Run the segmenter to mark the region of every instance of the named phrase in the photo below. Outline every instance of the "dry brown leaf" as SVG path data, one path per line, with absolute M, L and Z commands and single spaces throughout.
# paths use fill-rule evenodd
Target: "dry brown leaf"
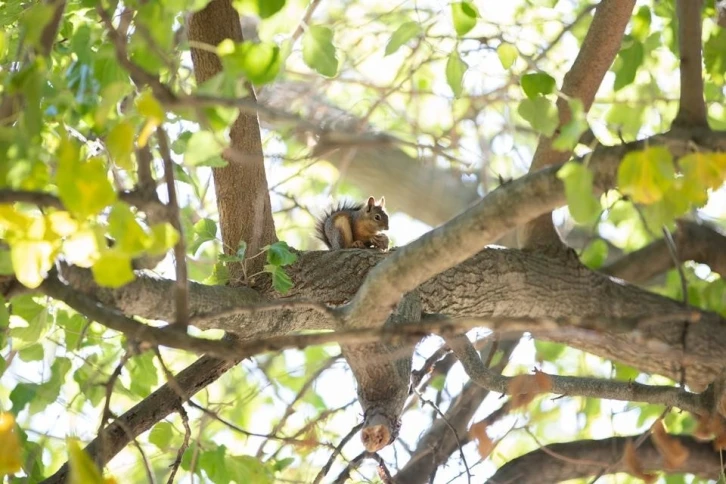
M 652 440 L 660 454 L 663 456 L 665 468 L 669 470 L 673 470 L 677 469 L 683 465 L 689 457 L 689 453 L 679 440 L 668 434 L 662 419 L 658 419 L 652 427 Z
M 486 459 L 490 454 L 494 448 L 495 444 L 489 437 L 486 431 L 488 425 L 486 419 L 472 425 L 469 431 L 470 436 L 477 440 L 479 454 L 482 459 Z
M 651 484 L 655 482 L 658 476 L 654 474 L 645 473 L 643 469 L 640 461 L 637 455 L 635 447 L 632 441 L 628 440 L 625 446 L 623 459 L 626 465 L 626 469 L 628 473 L 635 477 L 643 480 L 647 484 Z
M 508 392 L 511 396 L 511 408 L 514 409 L 529 405 L 538 394 L 550 392 L 552 387 L 552 381 L 550 376 L 545 373 L 535 370 L 535 375 L 519 375 L 512 378 L 508 385 Z

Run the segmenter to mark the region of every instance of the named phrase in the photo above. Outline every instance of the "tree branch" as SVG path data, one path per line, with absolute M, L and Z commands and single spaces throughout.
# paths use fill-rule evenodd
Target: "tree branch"
M 566 97 L 582 100 L 585 113 L 589 111 L 597 91 L 620 48 L 622 37 L 635 5 L 635 0 L 602 0 L 597 7 L 593 19 L 574 64 L 564 78 L 561 91 Z M 559 251 L 563 246 L 553 226 L 551 213 L 539 217 L 520 229 L 518 234 L 520 247 Z M 537 171 L 544 167 L 564 163 L 572 155 L 572 151 L 560 151 L 553 148 L 552 144 L 553 138 L 542 137 L 536 149 L 529 172 Z M 571 120 L 571 112 L 566 99 L 559 97 L 557 101 L 560 128 Z
M 257 112 L 241 111 L 230 131 L 231 149 L 243 156 L 237 157 L 226 154 L 227 167 L 212 168 L 224 250 L 228 254 L 236 253 L 241 240 L 247 243 L 246 259 L 247 269 L 250 273 L 260 272 L 264 263 L 264 258 L 249 259 L 264 247 L 277 241 L 272 215 L 264 164 L 260 130 Z M 202 10 L 193 14 L 190 19 L 188 35 L 190 43 L 200 43 L 216 46 L 227 38 L 239 43 L 243 40 L 239 15 L 229 0 L 213 0 Z M 221 63 L 215 53 L 192 47 L 191 53 L 196 81 L 200 85 L 223 70 Z M 242 264 L 233 264 L 230 268 L 231 281 L 238 284 L 245 279 Z M 249 95 L 245 98 L 255 105 L 257 101 L 252 86 L 248 84 Z
M 677 0 L 678 37 L 680 56 L 680 95 L 678 112 L 673 122 L 673 126 L 690 127 L 708 127 L 707 112 L 704 97 L 704 91 L 702 71 L 702 21 L 701 16 L 703 0 Z
M 499 469 L 487 482 L 498 484 L 517 482 L 519 484 L 539 484 L 545 482 L 559 482 L 596 475 L 603 465 L 610 465 L 609 473 L 625 472 L 629 471 L 623 458 L 626 442 L 638 439 L 640 435 L 632 437 L 615 437 L 599 440 L 581 440 L 565 443 L 551 444 L 511 460 Z M 722 468 L 719 452 L 714 450 L 710 443 L 699 442 L 689 436 L 671 436 L 688 450 L 689 457 L 684 464 L 674 472 L 692 474 L 705 479 L 718 479 Z M 645 471 L 656 471 L 665 470 L 663 458 L 654 445 L 650 437 L 637 450 L 638 459 Z
M 708 265 L 713 272 L 726 276 L 726 253 L 723 249 L 726 245 L 726 236 L 706 224 L 682 220 L 678 224 L 678 230 L 673 234 L 679 261 L 692 261 Z M 635 283 L 644 283 L 674 267 L 665 239 L 659 240 L 624 256 L 605 267 L 601 268 L 601 272 Z

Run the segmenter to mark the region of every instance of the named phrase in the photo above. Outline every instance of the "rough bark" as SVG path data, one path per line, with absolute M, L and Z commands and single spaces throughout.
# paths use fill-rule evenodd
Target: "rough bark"
M 678 0 L 676 12 L 678 23 L 678 34 L 680 57 L 680 95 L 678 112 L 673 122 L 673 126 L 708 126 L 706 104 L 705 106 L 702 68 L 702 22 L 701 15 L 703 4 L 703 0 Z
M 376 341 L 376 343 L 341 345 L 341 351 L 356 378 L 359 402 L 364 412 L 364 425 L 361 431 L 361 439 L 368 452 L 375 452 L 388 445 L 397 438 L 401 423 L 400 418 L 408 393 L 414 344 L 390 344 Z M 417 293 L 406 295 L 386 323 L 386 327 L 420 320 L 422 312 L 420 299 Z
M 633 437 L 614 437 L 601 440 L 581 440 L 567 443 L 551 444 L 514 459 L 500 468 L 487 482 L 499 484 L 509 483 L 528 484 L 553 483 L 592 476 L 606 468 L 608 474 L 628 471 L 623 458 L 625 446 L 628 440 L 635 441 L 639 436 Z M 705 479 L 718 479 L 723 466 L 719 452 L 714 450 L 710 443 L 699 442 L 688 436 L 673 436 L 689 451 L 689 457 L 683 465 L 671 473 L 689 473 Z M 649 438 L 636 451 L 638 460 L 646 472 L 666 470 L 663 458 Z
M 272 216 L 263 156 L 258 116 L 242 110 L 230 131 L 231 148 L 225 151 L 225 158 L 228 162 L 228 166 L 213 169 L 214 182 L 224 251 L 228 254 L 235 254 L 241 240 L 247 243 L 247 258 L 257 254 L 263 246 L 273 243 L 277 240 Z M 189 22 L 189 40 L 215 46 L 225 39 L 231 39 L 236 42 L 243 41 L 239 16 L 229 0 L 212 0 L 206 8 L 192 15 Z M 195 77 L 199 85 L 223 70 L 217 54 L 192 47 L 191 51 Z M 251 274 L 260 271 L 265 259 L 258 257 L 247 262 L 247 273 Z M 244 277 L 242 266 L 235 264 L 230 268 L 230 278 L 235 283 L 241 282 Z M 249 85 L 249 99 L 256 101 L 254 91 Z
M 593 21 L 584 40 L 575 62 L 564 78 L 561 90 L 566 96 L 581 100 L 586 114 L 589 110 L 596 94 L 621 45 L 621 40 L 635 4 L 635 0 L 602 0 L 596 9 Z M 523 226 L 518 233 L 520 247 L 557 252 L 562 249 L 562 244 L 554 228 L 551 214 L 545 214 Z M 554 138 L 542 137 L 537 147 L 529 171 L 535 171 L 544 167 L 562 163 L 568 160 L 572 154 L 571 150 L 562 151 L 554 149 L 552 145 Z M 567 100 L 558 97 L 557 104 L 560 128 L 571 120 L 571 114 Z

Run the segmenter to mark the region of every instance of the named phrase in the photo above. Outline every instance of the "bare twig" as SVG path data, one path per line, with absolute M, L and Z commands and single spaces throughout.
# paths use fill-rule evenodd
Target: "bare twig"
M 164 164 L 164 175 L 168 191 L 170 223 L 178 233 L 178 240 L 174 247 L 174 251 L 176 270 L 176 282 L 175 293 L 176 303 L 174 328 L 186 334 L 189 319 L 188 300 L 188 285 L 185 242 L 180 217 L 180 212 L 176 194 L 173 166 L 167 136 L 162 126 L 157 128 L 157 136 L 160 150 Z
M 348 464 L 335 480 L 333 484 L 344 484 L 350 477 L 350 473 L 354 470 L 358 468 L 364 459 L 369 458 L 372 454 L 366 451 L 363 451 L 352 460 Z
M 341 439 L 340 443 L 336 447 L 326 463 L 314 479 L 313 484 L 319 484 L 321 481 L 330 470 L 337 456 L 341 453 L 343 448 L 358 431 L 364 426 L 362 422 L 351 429 L 347 435 Z
M 98 430 L 98 436 L 100 437 L 99 444 L 101 453 L 103 453 L 105 443 L 103 438 L 104 434 L 103 430 L 108 420 L 111 416 L 110 408 L 110 404 L 114 389 L 115 384 L 122 371 L 124 366 L 131 356 L 131 352 L 125 352 L 122 356 L 109 378 L 108 382 L 106 384 L 106 395 L 104 405 Z
M 291 37 L 291 44 L 294 44 L 296 40 L 300 37 L 309 24 L 315 10 L 321 2 L 321 0 L 311 0 L 300 23 L 294 32 Z
M 191 428 L 190 428 L 188 416 L 182 405 L 179 405 L 178 410 L 177 410 L 181 418 L 185 431 L 184 439 L 182 444 L 179 448 L 175 459 L 171 466 L 171 471 L 166 484 L 172 484 L 177 471 L 181 463 L 184 453 L 188 447 L 191 434 Z

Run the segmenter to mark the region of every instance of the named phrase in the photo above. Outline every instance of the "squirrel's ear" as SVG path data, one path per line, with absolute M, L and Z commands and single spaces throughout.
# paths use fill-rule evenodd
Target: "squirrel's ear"
M 375 198 L 371 196 L 370 196 L 367 201 L 366 207 L 369 212 L 374 205 L 375 207 Z
M 382 195 L 378 203 L 378 204 L 381 208 L 385 207 L 385 197 L 383 196 Z

